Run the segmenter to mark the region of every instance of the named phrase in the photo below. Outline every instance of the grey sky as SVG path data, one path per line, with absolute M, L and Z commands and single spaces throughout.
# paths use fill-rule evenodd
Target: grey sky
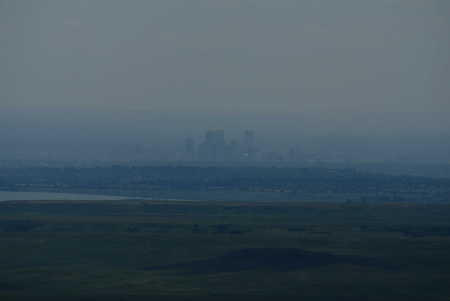
M 339 137 L 387 137 L 393 142 L 406 135 L 410 140 L 434 137 L 431 147 L 442 153 L 448 150 L 441 140 L 450 138 L 450 2 L 446 0 L 312 0 L 308 1 L 268 0 L 243 1 L 219 0 L 190 1 L 98 0 L 85 1 L 53 0 L 28 1 L 0 0 L 0 137 L 15 151 L 40 140 L 48 144 L 64 141 L 89 144 L 104 139 L 114 143 L 134 143 L 145 138 L 169 139 L 197 133 L 209 127 L 230 129 L 253 128 L 268 136 L 283 132 L 298 133 L 302 138 L 332 135 Z

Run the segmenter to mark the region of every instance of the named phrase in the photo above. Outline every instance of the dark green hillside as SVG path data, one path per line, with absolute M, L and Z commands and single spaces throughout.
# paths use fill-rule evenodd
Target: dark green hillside
M 272 300 L 276 298 L 284 300 L 390 300 L 448 300 L 450 277 L 450 206 L 446 204 L 390 203 L 376 204 L 367 203 L 263 202 L 143 201 L 84 202 L 70 201 L 0 202 L 0 300 L 231 300 Z

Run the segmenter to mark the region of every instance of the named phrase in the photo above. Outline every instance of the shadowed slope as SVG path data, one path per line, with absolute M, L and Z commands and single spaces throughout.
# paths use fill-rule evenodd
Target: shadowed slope
M 280 271 L 285 271 L 296 270 L 306 268 L 317 267 L 334 264 L 352 264 L 366 266 L 376 266 L 384 268 L 389 267 L 372 259 L 366 258 L 346 256 L 338 256 L 330 254 L 318 252 L 313 252 L 292 248 L 249 248 L 230 252 L 224 255 L 218 257 L 184 263 L 147 267 L 146 270 L 157 270 L 178 269 L 185 270 L 192 273 L 209 273 L 232 272 L 237 272 L 245 270 L 262 269 L 266 269 Z

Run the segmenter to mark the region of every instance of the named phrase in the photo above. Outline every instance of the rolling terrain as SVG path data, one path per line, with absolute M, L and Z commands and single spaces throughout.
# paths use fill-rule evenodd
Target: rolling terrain
M 0 203 L 0 300 L 230 300 L 272 300 L 276 298 L 297 300 L 301 297 L 314 300 L 448 300 L 450 277 L 450 204 L 391 203 L 281 202 L 161 201 L 130 200 L 126 201 L 21 201 Z

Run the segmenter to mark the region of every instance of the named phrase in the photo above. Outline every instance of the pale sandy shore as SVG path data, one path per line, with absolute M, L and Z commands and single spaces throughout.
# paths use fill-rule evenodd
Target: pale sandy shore
M 30 200 L 91 200 L 117 200 L 130 199 L 130 197 L 117 196 L 103 195 L 79 194 L 67 193 L 39 192 L 27 192 L 5 191 L 0 191 L 0 201 L 7 201 Z

